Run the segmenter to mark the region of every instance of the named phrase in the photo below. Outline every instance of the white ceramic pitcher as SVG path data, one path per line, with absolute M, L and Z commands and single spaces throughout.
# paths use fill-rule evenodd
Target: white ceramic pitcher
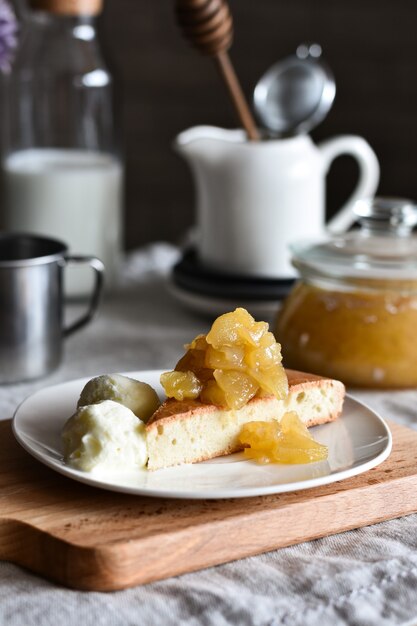
M 294 277 L 295 272 L 290 263 L 288 244 L 295 240 L 323 235 L 326 229 L 333 233 L 342 232 L 352 224 L 354 217 L 352 206 L 358 199 L 373 196 L 379 183 L 379 166 L 375 153 L 363 138 L 349 135 L 336 137 L 316 146 L 308 135 L 299 135 L 291 138 L 248 143 L 242 130 L 229 130 L 207 126 L 198 126 L 182 132 L 176 139 L 174 147 L 188 161 L 194 176 L 196 191 L 196 247 L 201 261 L 208 267 L 222 271 L 242 275 L 283 279 Z M 325 223 L 325 185 L 327 173 L 333 160 L 343 154 L 354 156 L 359 166 L 359 181 L 350 198 L 330 222 Z

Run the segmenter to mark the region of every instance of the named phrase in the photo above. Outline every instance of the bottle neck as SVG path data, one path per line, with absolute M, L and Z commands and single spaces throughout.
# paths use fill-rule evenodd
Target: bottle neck
M 30 71 L 38 76 L 42 73 L 83 75 L 98 69 L 106 69 L 97 34 L 96 24 L 97 20 L 95 16 L 79 15 L 65 15 L 41 11 L 32 11 L 23 29 L 22 42 L 15 63 L 15 73 Z
M 30 17 L 31 27 L 41 30 L 52 30 L 64 37 L 68 37 L 85 41 L 91 41 L 95 39 L 96 35 L 96 17 L 91 15 L 67 15 L 42 11 L 33 11 Z
M 4 142 L 8 153 L 33 148 L 63 149 L 70 148 L 112 153 L 115 149 L 116 131 L 113 110 L 113 79 L 104 59 L 96 32 L 96 17 L 92 15 L 66 15 L 36 10 L 31 12 L 24 27 L 22 41 L 15 63 L 8 96 L 10 101 L 7 137 Z

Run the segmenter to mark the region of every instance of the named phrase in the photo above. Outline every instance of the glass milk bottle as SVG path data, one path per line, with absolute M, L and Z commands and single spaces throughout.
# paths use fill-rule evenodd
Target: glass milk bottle
M 115 278 L 121 249 L 122 191 L 122 166 L 116 150 L 115 124 L 113 108 L 113 82 L 102 56 L 96 33 L 96 19 L 102 8 L 102 0 L 30 0 L 31 12 L 23 29 L 21 46 L 9 80 L 7 147 L 2 166 L 4 200 L 0 208 L 1 225 L 4 230 L 37 233 L 55 237 L 67 243 L 71 254 L 90 254 L 99 257 L 105 264 L 107 285 Z M 66 285 L 67 296 L 82 297 L 90 292 L 92 280 L 87 268 L 74 268 Z

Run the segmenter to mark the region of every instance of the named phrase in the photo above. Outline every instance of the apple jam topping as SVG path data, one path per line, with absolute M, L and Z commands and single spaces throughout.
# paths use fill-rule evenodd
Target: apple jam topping
M 249 422 L 243 426 L 239 438 L 240 443 L 245 446 L 244 453 L 247 457 L 253 459 L 262 464 L 274 463 L 291 464 L 301 464 L 326 460 L 328 455 L 328 448 L 314 440 L 307 428 L 299 418 L 295 412 L 291 411 L 284 414 L 280 422 L 276 421 L 267 422 L 261 421 Z
M 202 402 L 232 409 L 239 409 L 255 396 L 272 395 L 281 400 L 288 394 L 288 383 L 286 374 L 282 365 L 281 346 L 277 343 L 266 322 L 257 322 L 244 308 L 239 308 L 234 311 L 223 315 L 216 319 L 207 335 L 199 335 L 189 344 L 185 346 L 187 351 L 177 364 L 174 371 L 161 375 L 161 383 L 168 397 L 172 397 L 178 400 L 198 398 Z
M 173 371 L 171 372 L 167 372 L 161 375 L 161 383 L 169 396 L 170 397 L 174 397 L 178 400 L 191 399 L 197 398 L 200 394 L 202 389 L 202 385 L 196 375 L 191 371 L 182 372 L 180 371 Z

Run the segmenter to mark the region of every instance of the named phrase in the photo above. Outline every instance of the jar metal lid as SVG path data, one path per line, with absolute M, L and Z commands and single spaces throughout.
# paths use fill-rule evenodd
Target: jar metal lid
M 412 229 L 417 223 L 417 205 L 414 201 L 398 198 L 374 198 L 360 201 L 354 206 L 360 228 L 346 234 L 324 239 L 320 241 L 305 241 L 295 242 L 291 247 L 293 264 L 303 274 L 307 273 L 334 278 L 352 278 L 398 280 L 417 280 L 417 236 L 412 234 Z

